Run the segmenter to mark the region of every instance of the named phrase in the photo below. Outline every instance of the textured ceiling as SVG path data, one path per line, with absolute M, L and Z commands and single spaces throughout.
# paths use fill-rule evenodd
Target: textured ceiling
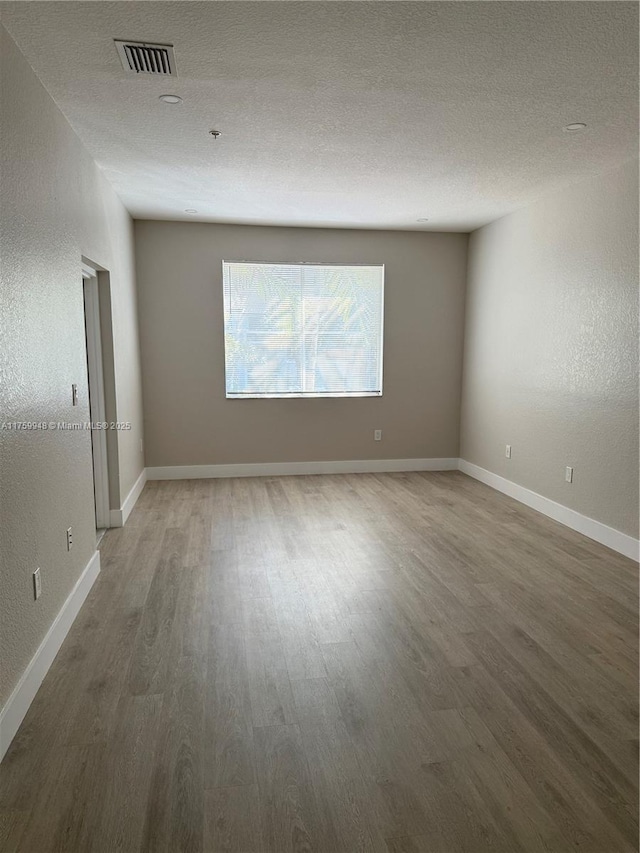
M 2 2 L 2 21 L 133 215 L 142 218 L 186 218 L 185 208 L 196 208 L 199 220 L 355 227 L 469 230 L 524 205 L 555 184 L 600 171 L 637 154 L 638 6 L 634 3 L 586 2 L 237 2 Z M 174 43 L 179 77 L 167 80 L 131 78 L 122 71 L 113 38 Z M 169 107 L 157 99 L 165 91 L 181 95 L 183 104 Z M 582 134 L 564 134 L 562 126 L 579 120 L 589 126 Z M 216 142 L 207 133 L 212 127 L 224 133 Z

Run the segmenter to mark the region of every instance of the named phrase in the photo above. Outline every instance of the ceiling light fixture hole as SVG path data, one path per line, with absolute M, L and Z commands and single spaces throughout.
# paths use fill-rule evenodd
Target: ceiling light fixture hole
M 221 135 L 221 132 L 217 130 L 210 130 L 209 133 L 213 138 L 217 140 Z
M 173 105 L 178 104 L 182 102 L 182 98 L 180 96 L 169 94 L 164 94 L 159 96 L 159 100 L 167 104 Z
M 565 126 L 563 130 L 568 133 L 577 133 L 582 131 L 586 129 L 587 125 L 581 122 L 575 122 L 577 123 L 572 123 Z

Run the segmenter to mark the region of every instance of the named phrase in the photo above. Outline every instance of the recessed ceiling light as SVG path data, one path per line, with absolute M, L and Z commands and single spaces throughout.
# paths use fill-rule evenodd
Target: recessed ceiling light
M 195 209 L 185 209 L 185 211 L 184 212 L 188 214 L 196 214 L 198 211 Z
M 588 126 L 584 123 L 577 122 L 579 123 L 572 123 L 567 125 L 562 129 L 566 132 L 571 133 L 575 133 L 583 131 Z
M 164 94 L 159 96 L 159 100 L 165 103 L 174 105 L 182 102 L 182 98 L 176 95 L 168 94 Z
M 430 220 L 427 218 L 420 218 L 415 221 L 419 222 L 427 222 Z

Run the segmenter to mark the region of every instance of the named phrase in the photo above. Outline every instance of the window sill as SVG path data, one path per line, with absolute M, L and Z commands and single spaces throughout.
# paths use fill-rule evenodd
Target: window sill
M 248 394 L 226 394 L 226 399 L 240 400 L 245 399 L 320 399 L 324 398 L 341 399 L 371 397 L 381 397 L 383 392 L 360 392 L 338 393 L 302 393 Z

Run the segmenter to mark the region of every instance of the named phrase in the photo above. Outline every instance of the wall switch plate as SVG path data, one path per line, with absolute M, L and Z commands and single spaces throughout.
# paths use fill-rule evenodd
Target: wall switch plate
M 565 471 L 565 480 L 568 484 L 573 482 L 573 467 L 566 466 Z
M 77 384 L 73 383 L 75 384 L 72 384 L 72 405 L 77 407 L 78 403 L 78 391 Z
M 38 567 L 33 573 L 34 600 L 36 600 L 40 597 L 41 593 L 41 577 L 40 568 Z
M 512 454 L 511 451 L 511 446 L 512 445 L 508 444 L 505 447 L 505 457 L 510 459 Z
M 376 429 L 378 430 L 374 430 L 374 441 L 378 441 L 382 440 L 382 430 L 380 429 Z
M 72 547 L 73 543 L 73 538 L 72 529 L 73 528 L 69 527 L 66 532 L 67 538 L 67 550 L 70 551 Z

